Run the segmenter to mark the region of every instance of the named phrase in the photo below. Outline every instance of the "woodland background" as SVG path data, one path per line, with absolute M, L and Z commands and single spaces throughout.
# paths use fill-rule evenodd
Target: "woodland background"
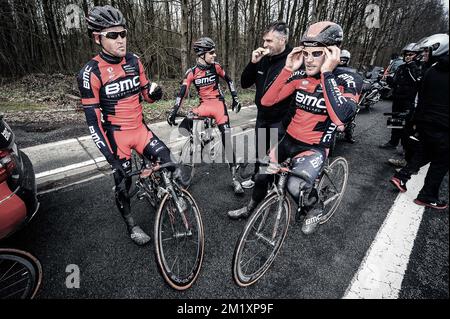
M 392 52 L 399 52 L 406 43 L 416 41 L 425 36 L 440 32 L 448 32 L 448 13 L 440 0 L 359 0 L 169 0 L 11 0 L 0 0 L 0 77 L 5 78 L 22 76 L 33 73 L 54 74 L 74 74 L 99 50 L 93 43 L 83 18 L 93 5 L 110 4 L 120 9 L 126 17 L 129 31 L 128 49 L 141 57 L 152 79 L 180 79 L 187 68 L 195 63 L 195 57 L 191 49 L 193 41 L 200 36 L 207 35 L 214 39 L 217 45 L 218 60 L 235 80 L 239 80 L 240 73 L 250 59 L 251 51 L 262 44 L 262 31 L 273 20 L 284 20 L 289 26 L 290 33 L 289 44 L 295 46 L 308 25 L 319 20 L 331 20 L 343 25 L 345 40 L 343 46 L 352 53 L 352 66 L 358 69 L 372 65 L 388 65 Z M 377 5 L 379 9 L 379 27 L 367 27 L 378 21 L 371 19 L 376 12 L 367 10 L 367 5 Z

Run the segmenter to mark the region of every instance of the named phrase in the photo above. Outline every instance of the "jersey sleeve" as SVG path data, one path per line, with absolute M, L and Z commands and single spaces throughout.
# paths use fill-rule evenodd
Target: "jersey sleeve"
M 101 117 L 100 100 L 99 95 L 101 84 L 100 80 L 93 70 L 95 65 L 89 63 L 81 70 L 77 78 L 79 88 L 81 96 L 81 99 L 85 115 L 91 136 L 94 142 L 109 163 L 111 164 L 115 159 L 107 138 L 101 124 Z
M 300 73 L 297 72 L 293 73 L 287 69 L 283 68 L 279 75 L 266 92 L 261 100 L 261 104 L 266 107 L 269 107 L 274 105 L 285 99 L 295 92 L 297 83 L 300 77 Z
M 93 70 L 96 67 L 94 63 L 88 63 L 79 73 L 77 80 L 80 93 L 81 97 L 81 102 L 83 107 L 87 107 L 91 106 L 98 107 L 100 106 L 100 92 L 101 82 L 99 78 Z
M 189 69 L 185 74 L 185 76 L 182 83 L 180 87 L 179 93 L 177 95 L 175 103 L 173 110 L 176 112 L 174 113 L 178 112 L 178 111 L 181 106 L 182 102 L 188 91 L 193 80 L 194 76 L 192 69 Z
M 333 122 L 338 126 L 340 126 L 347 122 L 352 118 L 356 111 L 360 93 L 362 88 L 362 79 L 359 77 L 348 72 L 344 72 L 336 75 L 330 72 L 321 73 L 321 81 L 323 92 L 328 114 Z
M 231 78 L 224 70 L 220 64 L 216 62 L 215 66 L 217 74 L 226 81 L 233 99 L 236 99 L 237 97 L 237 92 L 234 83 Z

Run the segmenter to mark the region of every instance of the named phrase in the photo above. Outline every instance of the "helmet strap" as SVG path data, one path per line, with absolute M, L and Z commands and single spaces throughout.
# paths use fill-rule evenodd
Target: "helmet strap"
M 110 52 L 105 48 L 103 47 L 101 39 L 102 39 L 102 35 L 100 35 L 100 46 L 102 50 L 103 51 L 112 57 L 116 57 L 115 55 Z
M 203 62 L 205 65 L 209 65 L 211 63 L 208 63 L 205 59 L 205 57 L 206 53 L 201 54 L 203 55 L 198 56 L 198 60 L 199 59 L 203 60 Z

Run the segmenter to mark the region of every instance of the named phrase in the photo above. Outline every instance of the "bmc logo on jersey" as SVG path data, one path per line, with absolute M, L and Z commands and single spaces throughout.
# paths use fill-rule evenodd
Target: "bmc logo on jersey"
M 195 79 L 194 83 L 198 86 L 204 86 L 209 85 L 215 82 L 215 75 L 211 75 L 213 76 L 206 77 Z
M 85 70 L 84 70 L 82 78 L 83 78 L 83 87 L 86 89 L 90 89 L 90 72 L 92 71 L 92 67 L 88 66 L 86 66 Z
M 127 79 L 120 81 L 116 83 L 112 83 L 105 86 L 105 91 L 106 95 L 110 95 L 128 91 L 135 89 L 135 88 L 140 86 L 139 76 L 136 76 L 132 79 Z
M 318 99 L 317 97 L 311 96 L 298 91 L 297 90 L 295 101 L 299 104 L 310 107 L 316 107 L 322 109 L 326 109 L 325 99 L 323 98 Z
M 354 80 L 354 77 L 348 74 L 342 74 L 338 75 L 338 77 L 344 80 L 349 88 L 356 88 L 356 84 Z

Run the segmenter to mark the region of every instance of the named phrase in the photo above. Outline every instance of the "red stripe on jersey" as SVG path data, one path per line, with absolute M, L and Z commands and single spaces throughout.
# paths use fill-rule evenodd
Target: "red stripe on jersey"
M 122 130 L 129 130 L 136 129 L 142 124 L 143 120 L 142 110 L 142 106 L 139 102 L 139 95 L 135 94 L 135 95 L 119 100 L 114 108 L 115 114 L 108 114 L 108 120 L 114 125 L 120 126 Z
M 327 119 L 328 115 L 322 115 L 314 114 L 297 108 L 295 115 L 288 126 L 287 131 L 292 137 L 302 142 L 309 144 L 319 144 L 324 133 L 325 132 L 319 131 L 314 131 L 315 128 L 318 122 L 323 122 Z

